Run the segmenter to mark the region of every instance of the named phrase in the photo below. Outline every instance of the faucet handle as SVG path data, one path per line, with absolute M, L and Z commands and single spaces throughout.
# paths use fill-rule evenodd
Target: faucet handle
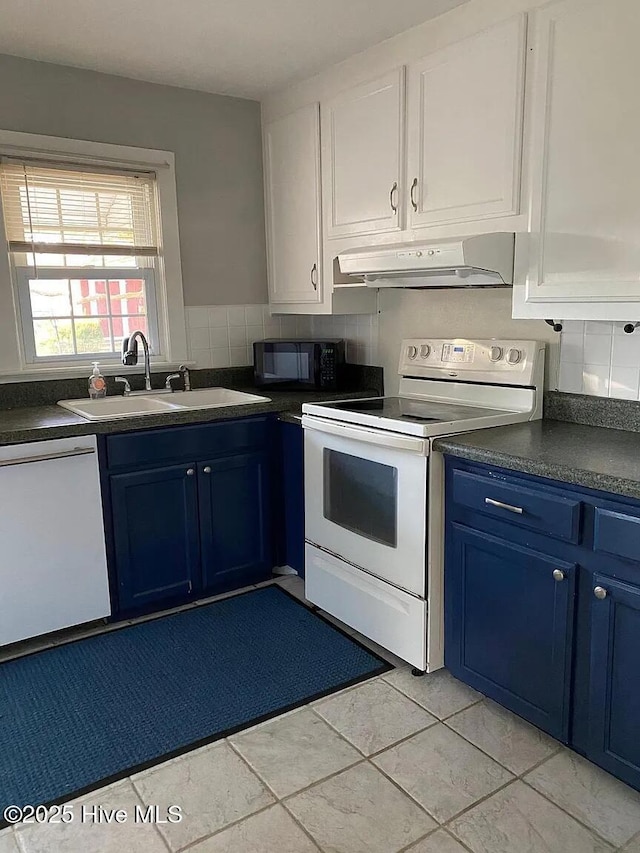
M 191 391 L 190 373 L 188 368 L 183 364 L 181 364 L 178 369 L 183 378 L 184 384 L 184 391 Z
M 127 396 L 131 393 L 131 389 L 129 381 L 125 377 L 117 376 L 114 378 L 114 382 L 119 383 L 123 383 L 124 387 L 123 392 L 123 396 Z

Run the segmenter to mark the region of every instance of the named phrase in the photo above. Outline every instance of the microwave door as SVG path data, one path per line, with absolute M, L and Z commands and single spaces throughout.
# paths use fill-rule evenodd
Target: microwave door
M 314 345 L 307 343 L 285 342 L 255 343 L 255 368 L 256 384 L 263 385 L 278 385 L 282 387 L 314 387 Z

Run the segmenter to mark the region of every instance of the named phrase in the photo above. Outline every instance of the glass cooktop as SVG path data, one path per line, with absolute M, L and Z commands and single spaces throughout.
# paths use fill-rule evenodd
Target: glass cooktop
M 318 405 L 336 410 L 366 414 L 386 419 L 398 421 L 443 422 L 452 422 L 487 416 L 504 414 L 504 410 L 497 410 L 483 407 L 467 406 L 455 403 L 446 403 L 402 397 L 381 397 L 377 398 L 369 398 L 340 402 L 322 403 Z

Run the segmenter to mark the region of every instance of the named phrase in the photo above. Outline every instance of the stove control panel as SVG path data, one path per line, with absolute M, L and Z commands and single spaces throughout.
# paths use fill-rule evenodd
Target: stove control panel
M 545 344 L 541 342 L 520 340 L 409 339 L 402 342 L 399 372 L 401 376 L 425 378 L 454 379 L 469 382 L 492 382 L 520 385 L 533 385 L 544 361 Z

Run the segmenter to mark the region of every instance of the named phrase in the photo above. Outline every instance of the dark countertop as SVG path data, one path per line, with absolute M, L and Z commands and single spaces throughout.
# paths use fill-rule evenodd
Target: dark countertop
M 0 409 L 0 445 L 84 435 L 124 432 L 183 424 L 202 423 L 274 412 L 280 414 L 282 419 L 294 421 L 300 416 L 302 403 L 373 396 L 377 396 L 376 390 L 362 390 L 346 392 L 264 392 L 254 388 L 241 387 L 234 389 L 269 397 L 271 402 L 203 409 L 179 411 L 101 421 L 89 421 L 57 405 L 45 405 Z
M 440 452 L 487 464 L 625 496 L 640 499 L 640 433 L 553 420 L 544 420 L 473 431 L 465 434 L 437 439 L 433 447 Z

